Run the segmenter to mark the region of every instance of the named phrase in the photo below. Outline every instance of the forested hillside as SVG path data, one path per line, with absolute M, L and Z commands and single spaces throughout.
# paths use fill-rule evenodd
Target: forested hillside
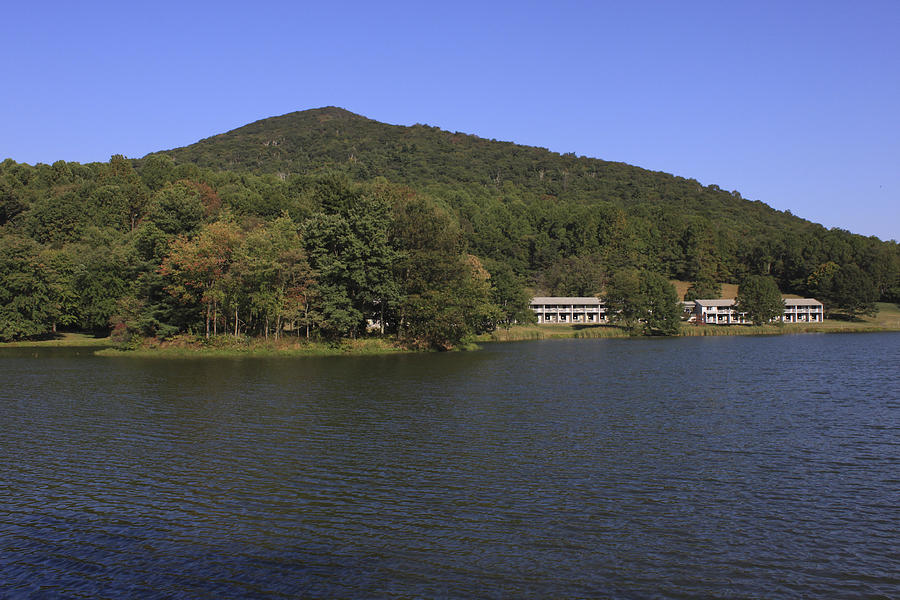
M 900 250 L 896 244 L 823 227 L 693 180 L 596 159 L 583 158 L 421 126 L 388 126 L 333 107 L 296 113 L 261 121 L 189 146 L 134 160 L 115 155 L 108 163 L 24 165 L 7 158 L 0 167 L 0 341 L 37 335 L 62 327 L 101 330 L 112 328 L 120 338 L 181 332 L 336 338 L 386 332 L 413 346 L 451 347 L 471 335 L 526 316 L 527 287 L 553 294 L 585 295 L 599 292 L 615 272 L 640 270 L 704 285 L 716 281 L 739 282 L 748 275 L 771 275 L 783 291 L 818 297 L 837 309 L 863 310 L 876 300 L 900 300 Z
M 784 292 L 811 294 L 809 278 L 828 263 L 859 266 L 873 282 L 880 298 L 897 298 L 898 245 L 837 230 L 831 230 L 712 185 L 704 187 L 694 180 L 617 163 L 480 138 L 421 125 L 410 127 L 383 124 L 337 108 L 323 108 L 266 119 L 182 148 L 155 155 L 171 157 L 177 163 L 286 177 L 330 170 L 339 171 L 360 182 L 379 177 L 405 184 L 442 202 L 456 215 L 475 254 L 508 263 L 518 272 L 559 293 L 572 284 L 557 283 L 561 273 L 572 272 L 576 263 L 597 263 L 601 275 L 624 266 L 647 268 L 684 281 L 708 278 L 737 283 L 747 274 L 773 275 Z

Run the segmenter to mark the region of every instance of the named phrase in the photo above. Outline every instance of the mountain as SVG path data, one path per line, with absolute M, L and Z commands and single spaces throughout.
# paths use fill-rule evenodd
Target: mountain
M 633 265 L 658 271 L 678 279 L 712 278 L 735 283 L 748 273 L 775 275 L 783 291 L 807 294 L 809 276 L 824 263 L 863 263 L 880 252 L 896 255 L 898 246 L 824 227 L 714 185 L 704 186 L 693 179 L 652 171 L 619 162 L 552 152 L 546 149 L 498 141 L 424 125 L 402 126 L 381 123 L 337 107 L 325 107 L 261 120 L 188 146 L 150 155 L 168 157 L 181 165 L 274 176 L 283 179 L 335 171 L 361 183 L 380 177 L 428 194 L 454 211 L 476 255 L 509 264 L 519 273 L 541 283 L 542 274 L 573 269 L 571 261 L 586 256 L 603 263 L 605 271 Z M 883 294 L 895 284 L 878 276 Z
M 107 163 L 0 164 L 0 340 L 40 335 L 62 326 L 102 330 L 114 327 L 122 339 L 218 329 L 254 335 L 280 334 L 285 322 L 301 324 L 315 336 L 336 338 L 364 334 L 368 321 L 379 321 L 412 344 L 449 347 L 472 333 L 528 316 L 528 289 L 550 295 L 581 296 L 599 293 L 609 282 L 675 279 L 694 282 L 694 291 L 714 289 L 716 282 L 740 283 L 749 275 L 772 276 L 782 292 L 816 297 L 848 317 L 874 310 L 876 300 L 900 302 L 900 245 L 818 225 L 696 180 L 612 162 L 418 126 L 386 125 L 332 106 L 266 119 L 196 143 L 131 161 L 118 154 Z
M 492 195 L 526 193 L 555 201 L 590 204 L 598 201 L 611 202 L 622 207 L 659 203 L 712 217 L 727 217 L 737 211 L 754 213 L 750 220 L 777 225 L 810 223 L 756 202 L 743 201 L 739 193 L 723 191 L 714 185 L 703 187 L 696 180 L 648 170 L 622 163 L 553 152 L 546 149 L 487 139 L 419 124 L 412 126 L 387 125 L 333 106 L 268 118 L 164 153 L 179 163 L 191 163 L 208 168 L 288 175 L 334 170 L 343 172 L 360 182 L 380 176 L 421 189 L 430 186 L 484 186 Z

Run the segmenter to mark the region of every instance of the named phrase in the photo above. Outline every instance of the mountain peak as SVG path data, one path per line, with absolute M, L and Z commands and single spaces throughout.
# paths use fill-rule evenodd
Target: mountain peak
M 286 123 L 294 123 L 298 125 L 336 121 L 350 122 L 355 121 L 370 121 L 370 119 L 340 107 L 332 106 L 323 107 L 296 111 L 277 116 L 262 119 L 231 131 L 240 131 L 246 128 L 262 125 L 269 126 L 279 126 Z

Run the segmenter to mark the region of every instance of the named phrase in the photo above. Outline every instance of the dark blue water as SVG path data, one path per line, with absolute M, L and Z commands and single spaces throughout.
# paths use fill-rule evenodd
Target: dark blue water
M 325 598 L 587 598 L 899 598 L 900 581 L 900 333 L 646 340 L 571 340 L 492 345 L 476 353 L 321 359 L 157 360 L 94 357 L 84 351 L 4 350 L 0 355 L 0 597 L 124 598 L 320 597 Z

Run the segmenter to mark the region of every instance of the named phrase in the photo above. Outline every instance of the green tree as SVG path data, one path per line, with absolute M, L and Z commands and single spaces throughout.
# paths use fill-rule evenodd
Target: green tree
M 499 311 L 500 317 L 498 324 L 508 329 L 514 324 L 526 324 L 536 322 L 536 316 L 530 307 L 531 295 L 526 291 L 522 282 L 509 265 L 496 261 L 488 261 L 487 265 L 490 273 L 490 282 L 491 300 Z
M 760 275 L 753 275 L 748 277 L 740 284 L 735 308 L 740 312 L 746 313 L 747 317 L 756 325 L 760 325 L 770 322 L 784 314 L 784 303 L 777 285 L 772 277 Z
M 644 298 L 641 293 L 641 272 L 635 269 L 623 269 L 617 271 L 610 277 L 605 290 L 604 301 L 610 321 L 619 325 L 632 332 L 637 333 L 640 329 L 640 319 L 646 315 L 647 309 Z
M 203 305 L 205 309 L 205 334 L 207 338 L 212 334 L 217 333 L 218 312 L 222 299 L 221 283 L 231 265 L 233 252 L 240 240 L 240 232 L 234 225 L 226 222 L 216 222 L 202 229 L 195 238 L 190 239 L 185 236 L 178 237 L 171 244 L 169 253 L 160 267 L 159 272 L 167 281 L 167 289 L 175 297 L 194 306 Z
M 833 278 L 836 272 L 840 270 L 840 266 L 832 261 L 828 261 L 819 265 L 807 276 L 807 288 L 811 294 L 815 296 L 827 306 L 831 303 L 830 292 L 833 282 Z
M 355 237 L 347 220 L 340 215 L 319 213 L 307 219 L 303 227 L 303 238 L 306 251 L 312 268 L 319 274 L 318 299 L 319 326 L 323 333 L 330 337 L 338 337 L 357 333 L 364 325 L 364 314 L 359 303 L 355 303 L 351 294 L 357 290 L 355 278 L 361 266 L 352 264 L 359 242 Z
M 675 288 L 663 275 L 652 272 L 644 272 L 641 281 L 640 291 L 643 298 L 643 303 L 646 308 L 646 313 L 643 319 L 644 333 L 654 335 L 674 335 L 678 333 L 680 325 L 681 308 Z
M 879 290 L 875 281 L 864 271 L 855 264 L 851 263 L 840 266 L 831 261 L 821 265 L 808 277 L 809 291 L 825 305 L 826 311 L 833 314 L 836 310 L 852 318 L 865 314 L 872 315 L 877 312 L 875 303 L 879 296 Z
M 179 182 L 165 187 L 154 194 L 150 203 L 148 217 L 160 230 L 170 235 L 177 235 L 191 232 L 199 226 L 202 222 L 206 211 L 202 201 L 201 194 L 197 188 L 186 182 Z
M 853 263 L 842 266 L 833 276 L 828 296 L 836 308 L 853 317 L 857 317 L 861 315 L 873 315 L 877 313 L 877 309 L 875 303 L 878 298 L 878 289 L 876 283 L 861 269 Z
M 684 300 L 711 299 L 716 299 L 721 297 L 722 291 L 722 285 L 714 279 L 710 277 L 705 277 L 692 282 L 685 294 Z
M 598 293 L 602 290 L 606 277 L 602 257 L 598 254 L 590 254 L 559 259 L 555 262 L 542 273 L 538 285 L 551 295 L 558 296 L 590 296 Z
M 13 222 L 28 208 L 24 201 L 20 197 L 21 192 L 7 182 L 0 180 L 0 226 L 4 226 L 8 223 Z
M 55 192 L 49 192 L 42 194 L 27 213 L 25 217 L 25 230 L 30 237 L 42 243 L 60 245 L 67 242 L 78 240 L 91 220 L 91 216 L 86 209 L 86 200 L 82 190 L 69 187 L 61 187 Z
M 620 325 L 633 334 L 656 335 L 673 335 L 678 332 L 680 320 L 681 310 L 675 288 L 663 275 L 646 270 L 624 269 L 614 273 L 607 284 L 605 299 L 605 304 L 611 321 Z
M 83 329 L 101 331 L 109 327 L 109 319 L 116 311 L 119 299 L 128 293 L 131 283 L 136 276 L 136 257 L 132 246 L 124 242 L 121 236 L 110 229 L 101 229 L 92 226 L 86 230 L 85 241 L 66 246 L 75 266 L 74 275 L 74 286 L 78 294 L 78 326 Z
M 48 332 L 57 313 L 53 297 L 52 284 L 48 279 L 40 258 L 41 247 L 30 239 L 14 236 L 0 236 L 0 341 L 7 341 L 35 336 Z
M 51 332 L 56 333 L 58 325 L 69 326 L 78 322 L 79 308 L 79 301 L 84 292 L 79 281 L 83 265 L 79 264 L 75 254 L 70 248 L 60 249 L 45 248 L 39 254 L 39 265 L 48 284 L 48 313 L 51 319 Z
M 242 307 L 249 309 L 251 316 L 260 319 L 265 337 L 272 330 L 277 340 L 287 323 L 299 323 L 305 326 L 308 338 L 309 329 L 313 322 L 310 318 L 310 306 L 315 284 L 314 275 L 309 265 L 295 223 L 286 214 L 270 224 L 250 232 L 234 255 L 234 263 L 228 278 L 222 280 L 222 297 L 234 314 L 233 326 L 236 336 L 239 329 L 239 314 Z
M 477 258 L 464 252 L 459 227 L 454 218 L 427 198 L 411 195 L 399 199 L 395 204 L 391 237 L 393 245 L 399 249 L 396 266 L 401 295 L 397 319 L 398 336 L 407 346 L 446 350 L 462 344 L 472 335 L 490 330 L 501 318 L 499 311 L 491 301 L 490 277 Z
M 501 315 L 491 300 L 487 273 L 475 256 L 423 255 L 417 258 L 428 260 L 430 264 L 417 263 L 433 272 L 439 270 L 444 273 L 442 281 L 431 280 L 428 286 L 417 292 L 409 293 L 402 299 L 403 321 L 399 334 L 402 341 L 412 347 L 448 350 L 463 344 L 473 335 L 491 330 Z
M 393 269 L 397 256 L 396 250 L 390 242 L 390 205 L 380 196 L 347 186 L 340 180 L 326 179 L 318 182 L 317 188 L 323 208 L 329 211 L 316 213 L 306 220 L 303 227 L 303 238 L 310 265 L 316 272 L 319 283 L 318 294 L 323 328 L 333 335 L 346 335 L 355 336 L 364 331 L 368 320 L 379 323 L 383 328 L 392 315 L 397 305 L 399 292 Z
M 140 176 L 145 185 L 152 191 L 156 191 L 161 189 L 174 180 L 175 174 L 175 165 L 173 160 L 168 156 L 160 154 L 154 154 L 146 157 L 141 161 Z

